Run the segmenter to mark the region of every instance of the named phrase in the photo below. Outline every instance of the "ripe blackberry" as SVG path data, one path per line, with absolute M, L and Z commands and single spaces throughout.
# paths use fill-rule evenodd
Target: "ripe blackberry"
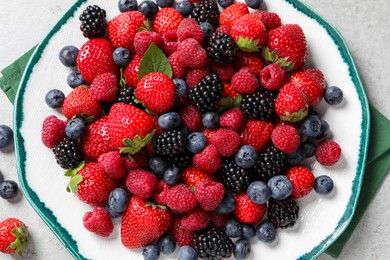
M 154 146 L 157 153 L 161 155 L 170 156 L 179 154 L 184 153 L 186 152 L 187 136 L 184 132 L 180 131 L 181 130 L 173 129 L 175 130 L 166 131 L 159 135 L 154 141 Z
M 262 180 L 267 182 L 271 178 L 275 176 L 283 174 L 287 163 L 286 154 L 285 154 L 274 146 L 270 146 L 263 152 L 259 154 L 259 160 L 251 170 L 255 176 L 261 176 Z
M 275 108 L 275 100 L 278 92 L 272 92 L 261 88 L 258 92 L 250 95 L 244 95 L 241 104 L 240 109 L 246 118 L 253 119 L 259 119 L 265 121 L 270 121 L 274 114 Z
M 222 96 L 223 90 L 223 84 L 217 75 L 213 74 L 214 75 L 209 75 L 202 79 L 202 81 L 197 84 L 190 90 L 189 95 L 190 102 L 195 105 L 198 111 L 203 113 L 205 112 L 214 110 Z
M 53 148 L 53 152 L 54 152 L 57 163 L 63 168 L 66 169 L 73 169 L 77 167 L 84 159 L 84 155 L 81 146 L 77 140 L 71 139 L 67 137 L 65 137 L 60 143 Z
M 187 152 L 184 153 L 176 154 L 172 156 L 167 156 L 168 163 L 175 166 L 182 170 L 184 169 L 192 163 L 192 154 Z
M 80 28 L 83 33 L 84 36 L 88 38 L 97 38 L 104 37 L 107 25 L 106 18 L 106 14 L 105 10 L 96 5 L 89 5 L 83 12 L 80 16 L 79 19 L 81 22 Z
M 236 43 L 232 38 L 231 36 L 222 32 L 214 32 L 211 36 L 208 42 L 207 51 L 208 54 L 215 62 L 220 63 L 229 63 L 233 62 L 234 58 L 238 51 L 238 48 Z
M 242 191 L 242 190 L 246 190 L 252 181 L 253 174 L 249 171 L 238 166 L 235 161 L 234 157 L 232 158 L 227 158 L 223 160 L 223 163 L 221 168 L 219 172 L 222 182 L 226 188 L 236 193 L 238 193 Z
M 119 92 L 117 100 L 118 102 L 122 102 L 126 104 L 134 104 L 135 95 L 134 88 L 128 87 L 122 87 Z
M 227 258 L 231 257 L 233 250 L 234 245 L 232 241 L 222 229 L 212 228 L 206 231 L 202 231 L 199 233 L 195 233 L 193 241 L 193 246 L 197 252 L 199 257 L 203 259 L 220 259 Z
M 299 207 L 295 201 L 289 197 L 283 200 L 276 200 L 271 198 L 268 202 L 268 218 L 275 226 L 276 227 L 285 228 L 293 226 L 298 218 Z
M 193 9 L 189 17 L 194 19 L 196 20 L 198 24 L 200 24 L 204 22 L 207 22 L 213 25 L 214 28 L 217 28 L 219 24 L 219 10 L 215 0 L 203 0 Z

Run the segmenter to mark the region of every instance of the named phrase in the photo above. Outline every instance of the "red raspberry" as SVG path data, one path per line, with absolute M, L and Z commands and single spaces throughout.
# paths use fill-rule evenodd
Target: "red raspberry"
M 185 169 L 182 173 L 182 178 L 185 183 L 189 186 L 191 187 L 196 185 L 199 183 L 206 181 L 212 181 L 215 179 L 215 175 L 209 175 L 199 170 L 194 167 L 192 167 Z
M 134 171 L 130 171 L 126 180 L 126 185 L 130 192 L 134 193 L 133 194 L 145 199 L 151 197 L 154 190 L 156 190 L 158 185 L 158 181 L 156 175 L 150 172 L 143 170 L 132 170 Z
M 149 158 L 148 154 L 145 152 L 142 151 L 137 153 L 130 159 L 129 157 L 125 157 L 124 160 L 125 166 L 127 171 L 130 171 L 138 169 L 147 169 L 149 168 L 148 164 Z
M 117 96 L 118 90 L 118 80 L 117 76 L 111 73 L 105 73 L 97 76 L 93 81 L 90 86 L 90 91 L 93 98 L 97 101 L 105 101 L 110 102 L 114 101 Z
M 238 221 L 242 223 L 249 224 L 254 224 L 260 221 L 264 215 L 266 211 L 267 207 L 266 204 L 257 204 L 251 201 L 249 197 L 247 195 L 245 191 L 235 195 L 236 202 L 236 206 L 233 212 Z
M 206 51 L 204 50 L 199 42 L 192 38 L 188 38 L 178 44 L 177 52 L 179 53 L 177 58 L 182 65 L 188 67 L 201 67 L 205 66 L 208 60 L 208 57 Z
M 197 84 L 204 78 L 207 76 L 212 74 L 209 68 L 207 67 L 203 67 L 205 68 L 192 68 L 188 70 L 186 77 L 186 81 L 187 85 L 190 89 L 194 87 Z
M 192 246 L 193 240 L 193 232 L 188 230 L 184 229 L 181 223 L 182 217 L 178 217 L 173 220 L 172 225 L 170 229 L 172 235 L 179 246 L 183 246 L 187 245 L 188 246 Z
M 191 231 L 198 231 L 204 229 L 208 227 L 210 223 L 210 218 L 209 214 L 201 209 L 197 208 L 196 208 L 184 214 L 181 220 L 181 226 L 185 229 Z
M 339 145 L 335 142 L 334 141 L 329 139 L 325 139 L 318 144 L 315 155 L 316 158 L 319 163 L 326 166 L 330 166 L 338 162 L 340 158 L 341 154 L 341 149 Z
M 208 145 L 199 153 L 194 155 L 194 156 L 192 160 L 194 167 L 208 174 L 213 174 L 221 167 L 222 161 L 218 152 L 214 145 Z
M 260 75 L 260 82 L 263 87 L 268 90 L 275 91 L 281 89 L 287 81 L 288 79 L 288 75 L 284 69 L 278 65 L 274 63 L 273 63 L 269 65 L 268 65 L 261 70 Z
M 183 19 L 183 17 L 180 12 L 179 12 L 175 9 L 171 7 L 164 7 L 166 8 L 161 8 L 158 12 L 154 20 L 153 27 L 155 32 L 162 34 L 167 31 L 172 30 L 177 30 L 178 27 L 180 23 Z
M 221 25 L 216 29 L 216 32 L 220 32 L 230 35 L 230 32 L 231 26 Z
M 170 54 L 174 53 L 177 49 L 177 40 L 178 42 L 176 30 L 171 30 L 162 34 L 163 46 L 163 50 L 166 54 Z
M 212 211 L 216 209 L 218 207 L 222 200 L 224 196 L 224 188 L 222 184 L 218 182 L 212 181 L 205 181 L 198 183 L 195 187 L 195 195 L 200 207 L 204 210 L 207 211 Z
M 189 132 L 195 132 L 200 130 L 202 126 L 202 115 L 193 105 L 189 105 L 179 110 L 179 114 L 181 118 L 183 125 L 187 128 Z
M 242 140 L 240 136 L 235 132 L 229 129 L 225 129 L 221 128 L 213 133 L 210 139 L 211 144 L 213 144 L 222 156 L 227 157 L 232 156 L 238 149 L 241 144 Z
M 278 27 L 281 26 L 281 18 L 275 13 L 265 11 L 261 10 L 256 10 L 254 13 L 260 20 L 265 26 L 267 31 Z
M 194 209 L 197 205 L 197 201 L 195 195 L 187 185 L 183 184 L 177 184 L 169 189 L 166 196 L 167 206 L 173 210 L 180 212 L 190 211 L 190 210 Z
M 233 77 L 232 76 L 231 84 L 239 93 L 248 94 L 252 94 L 256 92 L 259 87 L 259 83 L 257 78 L 253 73 L 252 75 L 251 69 L 247 67 L 242 67 L 239 71 L 235 73 Z
M 167 205 L 167 203 L 166 199 L 167 193 L 170 188 L 170 186 L 169 185 L 165 183 L 165 181 L 161 179 L 162 180 L 159 180 L 157 189 L 154 193 L 153 198 L 156 203 L 156 204 L 163 205 Z
M 190 18 L 187 18 L 182 20 L 178 28 L 177 29 L 177 37 L 179 42 L 183 41 L 188 38 L 193 38 L 199 42 L 200 43 L 202 43 L 204 36 L 203 30 L 201 29 L 199 25 L 194 19 Z
M 257 152 L 260 152 L 266 148 L 271 140 L 271 135 L 274 128 L 271 122 L 267 122 L 258 120 L 247 120 L 241 129 L 241 135 L 243 142 L 244 145 L 249 145 L 255 148 Z
M 230 217 L 229 215 L 224 215 L 214 211 L 210 213 L 211 218 L 211 222 L 214 227 L 219 228 L 223 228 L 225 224 Z
M 225 127 L 230 129 L 236 132 L 241 126 L 245 119 L 240 109 L 238 108 L 233 108 L 223 113 L 220 117 L 220 121 L 219 123 L 221 127 Z
M 136 34 L 134 38 L 134 44 L 135 50 L 137 54 L 143 56 L 144 54 L 152 43 L 156 45 L 161 48 L 162 46 L 163 41 L 161 35 L 156 32 L 144 31 L 136 33 Z
M 221 80 L 221 81 L 226 82 L 230 81 L 233 76 L 235 72 L 235 70 L 232 64 L 213 64 L 212 66 L 212 70 L 216 73 Z
M 213 133 L 217 131 L 218 130 L 205 128 L 202 131 L 203 134 L 205 135 L 207 143 L 211 143 L 211 137 Z
M 95 206 L 91 212 L 86 212 L 83 218 L 83 224 L 84 226 L 87 230 L 96 234 L 103 237 L 108 237 L 112 232 L 114 228 L 112 221 L 109 214 L 105 208 L 101 207 Z
M 179 58 L 180 54 L 176 51 L 169 56 L 168 60 L 172 68 L 173 79 L 174 78 L 183 78 L 183 77 L 187 71 L 187 69 L 179 60 Z
M 286 153 L 291 153 L 297 150 L 299 147 L 301 139 L 299 133 L 296 128 L 293 127 L 288 125 L 284 125 L 282 126 L 277 126 L 273 131 L 271 136 L 273 144 L 280 150 Z
M 264 62 L 261 56 L 256 52 L 249 52 L 239 51 L 236 56 L 235 59 L 235 65 L 237 70 L 238 70 L 243 67 L 247 67 L 251 69 L 252 74 L 258 76 L 260 72 L 264 67 Z
M 224 10 L 220 15 L 219 19 L 221 27 L 222 26 L 231 26 L 238 20 L 245 15 L 249 13 L 249 10 L 246 4 L 237 2 L 231 5 L 225 9 Z
M 286 174 L 287 178 L 291 181 L 293 187 L 293 191 L 292 192 L 291 197 L 295 199 L 303 197 L 310 193 L 310 192 L 313 188 L 315 180 L 315 178 L 313 174 L 306 168 L 302 166 L 295 166 L 297 167 L 292 167 L 288 170 Z
M 138 76 L 139 68 L 142 58 L 143 57 L 139 55 L 135 55 L 132 60 L 128 65 L 124 71 L 124 77 L 127 85 L 134 88 L 137 86 L 138 82 Z
M 126 170 L 125 163 L 123 159 L 118 151 L 112 151 L 103 154 L 99 156 L 98 161 L 99 167 L 111 178 L 118 179 L 122 177 L 126 174 Z
M 65 131 L 65 129 L 67 122 L 59 119 L 56 116 L 52 115 L 45 118 L 42 124 L 42 126 L 41 139 L 44 145 L 49 148 L 53 148 L 66 136 Z

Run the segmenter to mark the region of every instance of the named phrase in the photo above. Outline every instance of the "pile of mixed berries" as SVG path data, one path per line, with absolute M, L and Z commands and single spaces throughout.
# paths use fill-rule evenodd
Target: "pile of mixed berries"
M 114 229 L 111 218 L 122 217 L 121 232 L 121 243 L 128 248 L 144 248 L 144 259 L 157 259 L 160 253 L 171 254 L 179 244 L 178 259 L 217 259 L 233 256 L 240 260 L 249 257 L 251 237 L 267 243 L 274 241 L 278 229 L 294 226 L 299 216 L 298 199 L 308 195 L 313 189 L 321 195 L 332 191 L 334 181 L 328 176 L 315 176 L 305 164 L 305 159 L 314 156 L 319 163 L 326 166 L 334 165 L 340 158 L 341 150 L 338 144 L 328 138 L 330 126 L 313 110 L 324 97 L 327 104 L 336 105 L 342 101 L 342 91 L 336 87 L 326 87 L 323 72 L 313 68 L 303 69 L 308 53 L 304 32 L 298 24 L 282 24 L 278 14 L 260 10 L 250 11 L 249 7 L 258 9 L 262 1 L 255 0 L 242 3 L 225 0 L 190 0 L 175 4 L 170 0 L 144 1 L 139 6 L 135 0 L 120 0 L 119 4 L 120 14 L 107 22 L 105 10 L 98 6 L 88 6 L 80 16 L 82 34 L 89 39 L 80 47 L 66 46 L 60 52 L 60 60 L 65 66 L 74 68 L 66 80 L 73 89 L 66 97 L 59 89 L 47 92 L 46 102 L 50 107 L 61 108 L 66 120 L 50 115 L 43 121 L 42 140 L 45 146 L 52 149 L 58 164 L 67 171 L 65 175 L 71 177 L 67 190 L 74 192 L 81 201 L 95 206 L 82 218 L 85 228 L 103 237 L 109 236 Z M 224 9 L 220 13 L 218 5 Z

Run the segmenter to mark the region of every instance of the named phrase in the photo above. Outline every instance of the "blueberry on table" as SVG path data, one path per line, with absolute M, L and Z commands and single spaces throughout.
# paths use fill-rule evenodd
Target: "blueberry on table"
M 187 91 L 188 88 L 186 83 L 183 79 L 179 78 L 174 78 L 173 81 L 175 85 L 176 91 L 176 97 L 178 98 L 182 97 L 186 95 Z
M 241 237 L 246 239 L 249 240 L 253 237 L 254 237 L 256 232 L 254 226 L 246 224 L 242 224 L 242 232 Z
M 77 139 L 81 138 L 84 134 L 87 128 L 85 121 L 81 118 L 74 118 L 70 120 L 69 120 L 66 126 L 65 131 L 66 135 L 70 138 L 73 139 Z
M 247 5 L 249 7 L 253 9 L 259 9 L 260 5 L 262 4 L 263 0 L 245 0 L 245 2 Z
M 270 243 L 274 241 L 276 237 L 276 229 L 274 225 L 269 221 L 264 221 L 257 226 L 256 231 L 256 236 L 259 240 L 263 242 Z
M 13 132 L 11 128 L 5 125 L 0 125 L 0 149 L 3 148 L 4 148 L 11 144 L 11 143 L 13 139 Z
M 156 174 L 158 178 L 162 178 L 165 172 L 168 168 L 169 166 L 167 162 L 160 156 L 157 155 L 150 158 L 148 164 L 153 173 L 155 173 Z
M 86 84 L 86 83 L 82 76 L 80 72 L 76 71 L 72 71 L 67 77 L 67 83 L 71 88 L 75 88 L 81 85 Z
M 310 141 L 306 141 L 302 143 L 301 144 L 302 149 L 305 151 L 306 158 L 309 158 L 314 156 L 315 155 L 316 147 L 315 143 L 314 143 Z
M 225 192 L 224 196 L 220 204 L 217 208 L 216 211 L 221 214 L 227 214 L 232 213 L 236 206 L 236 201 L 233 195 L 229 192 Z
M 249 241 L 245 239 L 239 239 L 234 243 L 233 254 L 235 258 L 235 259 L 240 260 L 244 259 L 248 259 L 250 255 L 251 251 L 251 247 Z
M 234 0 L 219 0 L 217 1 L 219 5 L 223 8 L 226 8 L 234 3 Z
M 53 90 L 48 91 L 45 97 L 45 101 L 48 106 L 52 108 L 57 108 L 61 107 L 64 101 L 65 97 L 64 93 L 60 90 L 56 89 L 51 89 Z
M 115 64 L 121 67 L 125 67 L 130 63 L 131 59 L 131 55 L 129 50 L 125 48 L 121 47 L 117 48 L 116 48 L 113 53 L 113 59 Z
M 292 193 L 293 187 L 291 181 L 284 175 L 278 175 L 273 177 L 269 180 L 267 184 L 270 188 L 272 193 L 271 197 L 275 199 L 276 200 L 282 200 L 286 198 Z
M 158 123 L 160 127 L 164 130 L 172 130 L 178 127 L 181 123 L 181 119 L 178 113 L 176 112 L 170 112 L 163 114 L 158 117 Z
M 186 0 L 176 3 L 175 8 L 175 9 L 183 15 L 183 17 L 188 17 L 191 13 L 195 6 L 193 3 Z
M 239 167 L 246 169 L 253 167 L 257 162 L 259 158 L 257 151 L 253 147 L 248 145 L 245 145 L 240 147 L 235 156 L 235 161 Z
M 324 94 L 324 98 L 327 104 L 328 103 L 330 105 L 335 105 L 340 104 L 343 99 L 343 93 L 341 89 L 335 86 L 330 86 L 332 87 L 327 87 Z
M 11 180 L 0 181 L 0 197 L 2 197 L 4 199 L 11 199 L 15 197 L 16 197 L 18 190 L 18 186 L 16 182 Z
M 163 176 L 163 179 L 165 183 L 171 186 L 175 185 L 180 180 L 180 176 L 181 177 L 179 168 L 175 166 L 170 166 L 165 172 Z
M 116 212 L 120 213 L 124 212 L 127 207 L 128 201 L 128 195 L 124 189 L 120 188 L 116 188 L 109 194 L 108 205 L 110 209 Z
M 179 248 L 177 256 L 178 258 L 178 260 L 197 260 L 198 258 L 197 252 L 196 251 L 193 247 L 189 246 L 183 246 Z
M 204 134 L 200 132 L 192 132 L 188 137 L 188 141 L 186 147 L 188 151 L 195 154 L 200 152 L 206 147 L 207 143 L 206 138 Z
M 172 254 L 175 250 L 176 246 L 176 242 L 172 236 L 170 235 L 165 235 L 161 237 L 160 237 L 157 242 L 157 245 L 159 249 L 162 253 L 167 255 Z
M 77 57 L 79 50 L 78 48 L 72 45 L 69 45 L 64 47 L 60 50 L 59 57 L 59 58 L 62 64 L 67 67 L 73 67 L 77 66 Z
M 215 112 L 206 112 L 202 117 L 202 123 L 205 128 L 216 128 L 218 126 L 219 122 L 219 115 Z
M 303 164 L 306 157 L 306 154 L 303 148 L 299 147 L 295 152 L 288 154 L 287 155 L 287 163 L 290 165 L 294 166 L 298 165 L 302 165 Z
M 200 24 L 201 29 L 203 30 L 204 36 L 204 37 L 206 40 L 209 39 L 214 31 L 214 27 L 209 23 L 208 22 L 204 22 Z
M 325 137 L 329 134 L 330 130 L 329 125 L 326 120 L 320 120 L 321 124 L 320 132 L 318 136 L 317 136 L 313 138 L 318 140 L 321 139 Z
M 301 133 L 309 137 L 310 137 L 314 138 L 319 136 L 321 131 L 321 122 L 318 116 L 310 115 L 305 118 L 300 127 L 300 129 Z
M 144 260 L 158 260 L 160 255 L 160 252 L 157 246 L 158 245 L 151 244 L 147 246 L 143 249 L 143 253 Z
M 247 190 L 247 194 L 251 201 L 257 204 L 263 204 L 267 202 L 271 196 L 272 194 L 271 188 L 265 183 L 261 181 L 253 181 L 249 186 Z
M 138 11 L 139 11 L 144 14 L 147 19 L 152 21 L 153 20 L 154 20 L 157 14 L 159 9 L 156 3 L 152 1 L 148 0 L 144 1 L 138 6 Z
M 118 5 L 119 11 L 121 12 L 134 11 L 138 9 L 138 4 L 137 0 L 119 0 Z
M 332 179 L 328 176 L 323 175 L 318 177 L 315 180 L 314 186 L 314 190 L 319 194 L 324 195 L 329 194 L 333 189 L 334 184 Z
M 172 0 L 156 0 L 157 5 L 162 8 L 167 7 L 171 7 L 173 5 L 174 1 Z
M 227 220 L 224 226 L 226 234 L 230 237 L 234 238 L 239 237 L 242 235 L 242 227 L 240 222 L 239 222 L 235 219 L 231 219 Z

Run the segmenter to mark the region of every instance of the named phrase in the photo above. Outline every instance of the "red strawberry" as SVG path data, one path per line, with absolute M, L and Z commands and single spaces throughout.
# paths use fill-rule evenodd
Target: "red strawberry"
M 230 84 L 226 83 L 224 83 L 224 89 L 222 97 L 224 98 L 231 97 L 232 104 L 234 104 L 235 103 L 237 98 L 239 95 L 239 94 L 235 88 Z
M 127 85 L 131 87 L 136 87 L 138 83 L 138 76 L 139 68 L 142 58 L 143 57 L 139 55 L 135 55 L 132 60 L 128 65 L 124 71 L 124 77 Z
M 272 141 L 275 146 L 276 147 L 280 150 L 286 153 L 291 153 L 297 150 L 299 147 L 301 140 L 299 133 L 294 127 L 287 125 L 282 125 L 275 127 L 275 128 L 272 133 Z
M 223 228 L 225 224 L 230 217 L 229 215 L 226 215 L 218 213 L 214 211 L 210 213 L 211 218 L 211 222 L 214 227 L 219 228 Z
M 166 206 L 167 204 L 166 198 L 167 196 L 168 191 L 171 187 L 167 184 L 165 182 L 162 178 L 158 182 L 158 186 L 153 195 L 153 198 L 154 200 L 157 204 Z
M 129 172 L 126 182 L 126 186 L 131 193 L 145 199 L 151 197 L 154 191 L 155 190 L 156 190 L 158 185 L 158 181 L 156 175 L 150 172 L 143 170 L 134 170 Z
M 179 114 L 181 118 L 183 124 L 189 131 L 190 132 L 194 132 L 199 131 L 202 127 L 202 115 L 193 105 L 189 105 L 179 110 Z
M 191 187 L 196 185 L 204 181 L 211 181 L 215 180 L 215 176 L 213 175 L 209 175 L 193 167 L 192 167 L 185 169 L 182 173 L 182 177 L 184 181 L 187 185 Z
M 308 103 L 305 94 L 296 87 L 290 83 L 288 83 L 283 86 L 278 95 L 275 102 L 275 110 L 282 120 L 286 121 L 295 122 L 302 120 L 307 115 L 308 111 Z
M 177 30 L 179 26 L 179 25 L 183 19 L 183 17 L 180 12 L 179 12 L 175 9 L 171 7 L 164 7 L 159 10 L 155 18 L 153 25 L 154 31 L 155 31 L 160 34 L 162 34 L 168 31 L 173 30 Z
M 224 64 L 216 63 L 212 65 L 212 69 L 218 76 L 221 80 L 221 81 L 226 82 L 230 81 L 233 76 L 235 72 L 235 70 L 232 64 Z
M 339 145 L 335 142 L 329 139 L 325 139 L 319 143 L 316 150 L 315 155 L 316 158 L 319 163 L 326 166 L 330 166 L 338 162 L 340 158 L 341 154 L 341 149 Z
M 195 208 L 187 213 L 185 213 L 181 219 L 181 226 L 185 229 L 191 231 L 198 231 L 204 229 L 208 227 L 210 223 L 210 217 L 208 213 L 199 208 Z
M 197 84 L 204 78 L 207 76 L 212 74 L 212 73 L 208 67 L 205 67 L 201 68 L 190 68 L 187 73 L 186 77 L 186 81 L 187 85 L 190 89 L 194 87 Z
M 267 122 L 258 120 L 247 120 L 244 124 L 241 130 L 242 143 L 245 145 L 249 145 L 255 148 L 257 152 L 260 152 L 265 149 L 271 140 L 271 135 L 274 128 L 271 122 Z
M 292 167 L 288 169 L 286 175 L 287 177 L 291 182 L 293 186 L 293 190 L 291 196 L 291 197 L 295 199 L 303 197 L 310 193 L 310 192 L 313 188 L 315 179 L 314 175 L 305 167 L 301 166 L 295 166 L 297 167 Z
M 83 225 L 87 230 L 96 234 L 103 237 L 108 237 L 112 232 L 114 228 L 111 218 L 109 214 L 105 208 L 101 207 L 95 206 L 92 211 L 88 212 L 85 213 L 83 219 Z
M 221 127 L 225 127 L 230 129 L 234 131 L 237 131 L 241 126 L 245 119 L 240 109 L 238 108 L 233 108 L 223 113 L 220 117 L 220 121 L 219 123 Z
M 97 119 L 101 116 L 102 112 L 102 107 L 99 101 L 94 100 L 88 87 L 84 85 L 75 88 L 65 99 L 62 105 L 62 110 L 64 115 L 69 119 L 73 118 L 75 116 L 83 117 L 88 121 L 93 121 Z
M 304 65 L 307 57 L 307 50 L 306 39 L 304 34 L 300 26 L 295 24 L 287 24 L 271 30 L 268 35 L 268 47 L 271 52 L 275 51 L 279 58 L 285 58 L 289 61 L 293 63 L 293 70 L 297 70 Z
M 251 201 L 247 195 L 245 191 L 235 195 L 236 202 L 236 206 L 233 212 L 238 221 L 245 224 L 254 224 L 260 221 L 264 215 L 266 211 L 267 207 L 266 204 L 257 204 Z
M 199 153 L 195 154 L 192 160 L 194 167 L 208 174 L 214 174 L 221 167 L 222 161 L 218 152 L 214 145 L 208 145 Z
M 265 26 L 267 31 L 271 31 L 270 30 L 278 27 L 281 26 L 281 19 L 276 13 L 264 11 L 262 10 L 257 10 L 252 14 L 255 14 Z
M 235 73 L 233 77 L 232 76 L 231 84 L 239 93 L 246 94 L 252 94 L 256 92 L 259 87 L 259 83 L 257 77 L 253 74 L 252 73 L 250 68 L 246 67 L 242 67 L 239 71 Z
M 242 140 L 240 136 L 235 132 L 229 129 L 225 129 L 221 128 L 213 133 L 210 139 L 211 144 L 213 144 L 222 156 L 227 157 L 232 156 L 238 149 L 241 144 Z
M 177 37 L 178 41 L 182 41 L 188 38 L 193 38 L 199 42 L 200 43 L 202 43 L 204 36 L 204 35 L 203 31 L 195 20 L 191 18 L 186 18 L 181 21 L 181 22 L 177 29 Z
M 197 184 L 196 183 L 195 190 L 195 195 L 200 207 L 204 210 L 207 211 L 212 211 L 216 209 L 218 207 L 222 200 L 224 196 L 224 188 L 222 184 L 218 182 L 212 181 L 204 181 Z
M 180 56 L 179 52 L 175 51 L 168 57 L 168 60 L 172 68 L 173 79 L 174 78 L 183 78 L 187 71 L 187 69 L 180 61 L 179 55 Z
M 171 215 L 169 211 L 145 200 L 137 196 L 131 196 L 128 207 L 124 213 L 122 218 L 121 235 L 122 244 L 129 248 L 141 248 L 156 240 L 161 236 L 169 229 L 171 222 Z
M 177 40 L 178 42 L 176 30 L 170 30 L 172 31 L 167 31 L 162 34 L 163 44 L 163 49 L 164 53 L 169 54 L 170 54 L 174 53 L 177 49 Z
M 193 240 L 193 234 L 194 232 L 188 230 L 183 227 L 181 223 L 182 217 L 179 217 L 174 219 L 170 230 L 171 230 L 172 235 L 179 246 L 183 246 L 187 245 L 188 246 L 192 246 Z
M 59 119 L 56 116 L 52 115 L 45 118 L 42 124 L 42 126 L 41 139 L 44 145 L 49 148 L 54 148 L 65 136 L 65 129 L 67 122 Z
M 323 73 L 319 70 L 315 69 L 305 69 L 307 70 L 300 71 L 293 74 L 290 79 L 290 83 L 291 83 L 306 95 L 309 106 L 311 108 L 315 107 L 319 103 L 323 97 L 326 85 Z
M 177 50 L 178 54 L 178 60 L 183 66 L 192 67 L 202 67 L 206 65 L 208 58 L 206 51 L 204 50 L 199 42 L 192 38 L 188 38 L 183 41 L 179 42 Z
M 94 38 L 96 39 L 91 39 L 84 43 L 78 52 L 77 63 L 78 68 L 83 78 L 86 82 L 90 84 L 98 75 L 105 73 L 111 73 L 117 75 L 119 74 L 119 68 L 114 62 L 112 54 L 113 54 L 113 48 L 111 44 L 108 40 L 101 38 Z
M 173 186 L 168 190 L 166 199 L 168 207 L 175 211 L 182 212 L 189 211 L 193 209 L 197 206 L 197 201 L 195 195 L 187 185 L 183 184 L 178 184 L 174 186 Z
M 117 179 L 121 178 L 126 174 L 126 170 L 125 163 L 123 159 L 118 151 L 110 151 L 99 156 L 98 161 L 99 167 L 111 178 Z
M 13 254 L 18 253 L 16 254 L 22 255 L 23 251 L 28 245 L 28 231 L 27 227 L 21 220 L 14 218 L 8 218 L 0 221 L 0 252 L 7 254 Z
M 249 13 L 249 10 L 246 4 L 238 2 L 231 5 L 225 9 L 223 11 L 220 15 L 219 20 L 221 26 L 227 26 L 231 27 L 238 20 L 245 15 Z
M 152 43 L 159 47 L 163 47 L 162 46 L 163 41 L 161 35 L 156 32 L 144 31 L 140 32 L 136 32 L 134 39 L 134 44 L 135 52 L 139 55 L 143 56 L 144 54 Z
M 284 69 L 276 63 L 272 63 L 263 68 L 260 73 L 260 80 L 261 86 L 262 86 L 266 89 L 271 91 L 275 91 L 281 89 L 287 81 L 288 79 L 288 75 Z
M 91 94 L 93 98 L 97 101 L 105 101 L 110 102 L 114 101 L 117 96 L 118 90 L 118 80 L 117 76 L 111 73 L 103 73 L 96 77 L 95 78 L 91 84 L 90 89 Z
M 125 157 L 124 160 L 124 161 L 127 171 L 130 171 L 138 169 L 148 169 L 149 167 L 148 165 L 149 157 L 146 152 L 141 151 L 137 153 L 130 159 L 129 157 Z
M 237 70 L 238 70 L 242 67 L 247 67 L 251 69 L 252 74 L 258 76 L 260 72 L 264 67 L 264 62 L 262 58 L 258 53 L 254 52 L 249 52 L 239 51 L 235 58 L 235 65 Z

